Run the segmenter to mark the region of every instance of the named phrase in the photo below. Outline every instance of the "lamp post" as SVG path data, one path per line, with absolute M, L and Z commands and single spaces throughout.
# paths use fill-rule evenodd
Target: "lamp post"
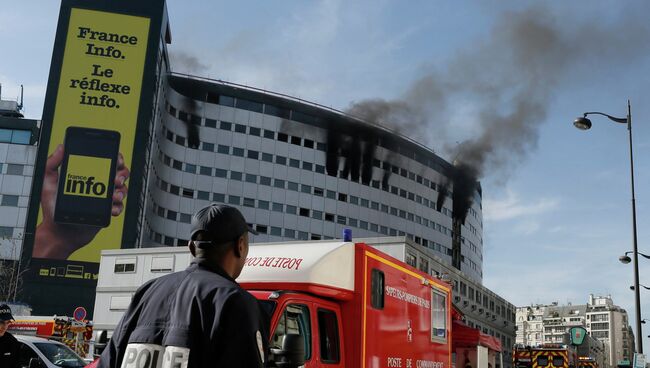
M 636 218 L 635 196 L 634 179 L 633 149 L 632 138 L 632 128 L 631 105 L 628 99 L 628 112 L 626 118 L 617 118 L 601 112 L 587 112 L 583 114 L 583 117 L 579 117 L 574 120 L 574 124 L 578 129 L 585 130 L 590 129 L 592 125 L 591 121 L 586 117 L 593 114 L 605 116 L 613 122 L 627 125 L 629 136 L 630 168 L 631 187 L 632 199 L 631 198 L 632 206 L 633 254 L 634 268 L 635 303 L 636 323 L 636 335 L 637 353 L 643 354 L 643 349 L 641 331 L 641 311 L 639 285 L 639 277 L 638 256 Z

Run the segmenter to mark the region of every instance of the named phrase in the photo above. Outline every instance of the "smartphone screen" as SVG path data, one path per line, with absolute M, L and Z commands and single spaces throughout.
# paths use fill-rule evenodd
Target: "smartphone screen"
M 112 199 L 119 149 L 120 135 L 117 131 L 75 127 L 67 127 L 64 141 L 64 157 L 60 171 L 54 216 L 54 221 L 62 223 L 102 227 L 107 227 L 110 223 L 111 217 Z

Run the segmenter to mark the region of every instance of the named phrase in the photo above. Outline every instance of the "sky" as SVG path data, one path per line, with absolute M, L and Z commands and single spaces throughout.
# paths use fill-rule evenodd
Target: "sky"
M 287 94 L 344 111 L 360 106 L 405 107 L 390 110 L 380 121 L 425 144 L 447 160 L 474 158 L 477 148 L 480 152 L 478 164 L 483 193 L 484 285 L 518 306 L 550 302 L 586 304 L 589 294 L 609 295 L 634 318 L 633 266 L 620 263 L 617 257 L 632 249 L 632 224 L 628 133 L 625 126 L 601 116 L 592 116 L 593 129 L 580 132 L 571 123 L 585 111 L 598 111 L 625 118 L 628 98 L 632 104 L 638 243 L 640 252 L 650 253 L 650 34 L 645 16 L 650 13 L 650 3 L 642 0 L 551 2 L 519 1 L 498 2 L 421 0 L 405 1 L 308 1 L 286 0 L 221 2 L 167 0 L 173 42 L 169 46 L 173 71 L 220 79 Z M 25 115 L 30 118 L 41 118 L 59 5 L 58 1 L 0 1 L 1 82 L 3 99 L 17 98 L 20 84 L 25 86 Z M 640 283 L 650 286 L 650 260 L 640 258 Z M 650 319 L 650 291 L 641 289 L 642 317 Z M 644 346 L 650 349 L 650 339 L 644 337 Z

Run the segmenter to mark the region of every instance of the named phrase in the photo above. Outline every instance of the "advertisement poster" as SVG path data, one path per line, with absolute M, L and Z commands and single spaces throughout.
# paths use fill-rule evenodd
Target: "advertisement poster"
M 33 258 L 99 263 L 101 250 L 120 248 L 124 223 L 124 210 L 129 197 L 129 182 L 147 48 L 150 18 L 92 10 L 71 8 L 49 141 L 40 142 L 47 147 L 48 153 L 45 165 L 32 253 Z M 71 277 L 88 278 L 77 265 L 78 275 L 72 270 Z M 50 269 L 46 267 L 39 271 L 41 276 L 50 276 Z

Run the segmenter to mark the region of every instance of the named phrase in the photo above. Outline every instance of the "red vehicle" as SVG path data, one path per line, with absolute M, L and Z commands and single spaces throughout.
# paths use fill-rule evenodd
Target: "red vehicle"
M 305 367 L 360 367 L 451 368 L 451 318 L 450 285 L 422 272 L 363 243 L 326 241 L 321 242 L 257 245 L 251 247 L 244 269 L 237 281 L 258 298 L 270 316 L 272 357 L 278 366 L 298 366 L 304 363 Z

